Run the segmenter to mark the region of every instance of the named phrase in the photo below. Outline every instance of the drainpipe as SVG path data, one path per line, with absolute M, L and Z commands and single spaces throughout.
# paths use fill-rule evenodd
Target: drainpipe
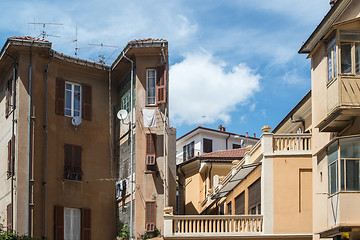
M 227 138 L 226 139 L 226 150 L 228 150 L 228 139 L 229 139 L 231 135 L 229 134 Z
M 29 94 L 28 101 L 28 134 L 27 155 L 27 198 L 26 205 L 27 203 L 26 210 L 26 223 L 27 235 L 30 236 L 30 160 L 31 156 L 30 155 L 31 135 L 30 136 L 31 130 L 31 123 L 32 119 L 31 115 L 32 97 L 32 88 L 31 84 L 32 84 L 31 80 L 32 74 L 32 46 L 34 42 L 35 41 L 32 41 L 30 47 L 29 71 L 29 81 L 28 90 Z
M 44 180 L 43 184 L 44 192 L 44 216 L 43 214 L 44 222 L 44 226 L 43 239 L 47 239 L 47 222 L 46 218 L 47 214 L 47 168 L 47 162 L 48 136 L 47 113 L 48 113 L 47 109 L 48 103 L 48 74 L 49 66 L 52 62 L 54 58 L 54 53 L 52 50 L 52 56 L 49 62 L 47 63 L 45 71 L 46 75 L 45 80 L 45 122 L 44 126 L 45 132 L 45 146 L 44 169 Z
M 112 130 L 113 128 L 112 108 L 112 102 L 111 87 L 112 83 L 111 74 L 111 68 L 109 68 L 108 77 L 108 81 L 109 87 L 108 92 L 109 90 L 109 100 L 108 98 L 109 104 L 109 117 L 110 135 L 109 133 L 110 139 L 109 143 L 110 153 L 110 162 L 111 178 L 115 177 L 114 176 L 113 171 L 114 163 L 113 165 L 114 158 L 113 147 L 113 143 L 114 141 L 112 136 L 113 132 Z
M 131 85 L 130 92 L 131 90 L 130 99 L 131 103 L 130 104 L 131 108 L 130 125 L 130 141 L 131 147 L 130 145 L 131 168 L 130 166 L 131 172 L 130 180 L 131 190 L 130 209 L 130 240 L 134 240 L 133 227 L 133 186 L 135 182 L 133 178 L 133 171 L 134 173 L 133 164 L 133 160 L 134 162 L 133 155 L 133 145 L 134 147 L 133 140 L 133 114 L 134 116 L 133 109 L 133 88 L 134 90 L 133 81 L 133 61 L 130 59 L 123 53 L 123 57 L 131 63 L 131 77 L 130 82 L 131 80 Z
M 12 230 L 11 228 L 12 232 L 14 228 L 13 220 L 14 200 L 14 164 L 15 166 L 14 157 L 15 153 L 14 151 L 15 143 L 14 138 L 15 124 L 15 95 L 16 89 L 15 91 L 16 85 L 15 83 L 16 79 L 16 72 L 17 64 L 16 59 L 12 56 L 6 51 L 5 50 L 6 55 L 10 57 L 13 61 L 14 66 L 13 69 L 13 73 L 12 92 L 12 122 L 11 143 L 11 224 Z
M 164 204 L 164 209 L 167 206 L 166 201 L 166 185 L 167 181 L 166 176 L 167 172 L 166 159 L 166 122 L 167 108 L 165 108 L 164 124 L 163 135 L 163 147 L 164 163 L 163 161 L 164 169 L 164 200 L 163 198 Z

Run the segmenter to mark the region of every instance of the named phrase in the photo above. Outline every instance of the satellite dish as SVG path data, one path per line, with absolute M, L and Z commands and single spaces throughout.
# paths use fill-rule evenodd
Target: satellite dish
M 72 118 L 72 124 L 75 126 L 77 126 L 81 124 L 82 120 L 80 116 L 76 116 Z
M 118 110 L 117 117 L 119 120 L 125 120 L 127 118 L 128 114 L 128 112 L 124 109 L 123 109 L 119 111 Z

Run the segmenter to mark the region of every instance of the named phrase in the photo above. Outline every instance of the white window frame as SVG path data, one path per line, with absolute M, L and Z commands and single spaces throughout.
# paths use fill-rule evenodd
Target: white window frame
M 131 101 L 130 88 L 129 90 L 125 92 L 121 98 L 121 109 L 125 109 L 129 114 L 131 111 Z
M 79 86 L 80 88 L 80 102 L 78 112 L 79 110 L 79 116 L 82 117 L 82 85 L 80 84 L 75 83 L 66 81 L 65 84 L 65 104 L 64 115 L 70 117 L 74 117 L 75 115 L 75 100 L 74 102 L 75 96 L 75 86 Z M 70 108 L 66 108 L 67 98 L 67 91 L 69 91 L 71 92 L 71 96 L 70 103 L 71 101 L 71 106 Z M 69 90 L 66 88 L 67 84 L 71 86 L 71 90 Z M 70 114 L 67 114 L 67 110 L 70 110 Z
M 156 82 L 157 76 L 156 69 L 147 69 L 146 72 L 146 105 L 156 105 Z M 151 81 L 154 81 L 154 96 L 151 96 L 150 86 L 149 82 Z M 154 77 L 150 77 L 150 72 L 152 72 L 154 73 Z
M 64 240 L 80 240 L 81 236 L 81 209 L 75 208 L 64 208 Z
M 328 53 L 328 81 L 330 81 L 336 77 L 338 73 L 338 68 L 337 64 L 338 60 L 336 40 L 336 38 L 334 38 L 328 45 L 327 51 Z M 330 69 L 329 67 L 330 65 Z

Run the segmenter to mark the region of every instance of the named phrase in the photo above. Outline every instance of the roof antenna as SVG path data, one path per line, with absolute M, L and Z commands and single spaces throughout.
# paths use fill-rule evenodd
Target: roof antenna
M 78 44 L 78 34 L 77 27 L 76 25 L 75 37 L 76 38 L 72 41 L 75 42 L 75 55 L 77 58 L 78 54 L 78 49 L 79 51 Z
M 47 34 L 45 28 L 46 30 L 46 25 L 64 25 L 61 23 L 51 23 L 41 22 L 37 22 L 33 21 L 35 22 L 30 22 L 27 24 L 33 24 L 35 29 L 35 25 L 42 25 L 43 27 L 43 29 L 41 33 L 38 37 L 42 36 L 42 39 L 46 39 L 44 38 L 50 36 L 53 37 L 59 37 L 57 38 L 61 37 L 56 35 Z
M 117 46 L 107 45 L 106 45 L 102 43 L 98 44 L 89 44 L 87 45 L 94 46 L 98 46 L 96 47 L 100 46 L 100 54 L 98 55 L 96 59 L 91 59 L 94 60 L 100 63 L 101 64 L 106 64 L 106 62 L 111 56 L 108 58 L 106 58 L 103 54 L 103 47 L 109 47 L 118 49 L 118 47 Z

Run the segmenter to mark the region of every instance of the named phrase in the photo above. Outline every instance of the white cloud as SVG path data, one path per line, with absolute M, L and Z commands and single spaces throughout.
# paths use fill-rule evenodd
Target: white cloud
M 184 123 L 189 124 L 210 123 L 217 121 L 221 121 L 226 123 L 231 120 L 231 113 L 237 106 L 247 104 L 254 93 L 260 90 L 259 83 L 261 76 L 257 74 L 244 63 L 232 67 L 231 71 L 225 71 L 226 64 L 213 56 L 207 52 L 203 51 L 201 52 L 187 54 L 182 62 L 173 65 L 170 69 L 170 104 L 172 124 L 176 125 L 180 125 Z

